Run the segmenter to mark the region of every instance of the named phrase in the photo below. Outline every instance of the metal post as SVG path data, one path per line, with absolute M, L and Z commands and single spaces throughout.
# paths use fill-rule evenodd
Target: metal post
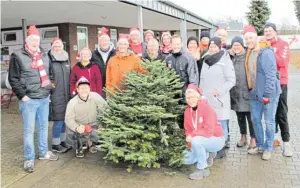
M 198 30 L 198 38 L 200 42 L 201 32 L 201 27 L 199 27 Z
M 25 46 L 26 41 L 27 31 L 27 26 L 26 19 L 22 19 L 22 24 L 23 38 L 23 43 Z
M 138 26 L 140 30 L 140 34 L 142 42 L 144 41 L 144 37 L 143 26 L 143 10 L 142 6 L 139 5 L 137 6 L 138 10 Z
M 183 48 L 185 51 L 187 48 L 186 44 L 187 42 L 187 25 L 186 20 L 187 16 L 187 12 L 185 12 L 184 15 L 184 19 L 181 20 L 180 29 L 180 33 L 182 38 Z

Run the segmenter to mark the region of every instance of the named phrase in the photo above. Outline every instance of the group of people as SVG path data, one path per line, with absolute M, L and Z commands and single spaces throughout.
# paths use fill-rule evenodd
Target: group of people
M 185 164 L 193 164 L 197 163 L 197 170 L 190 175 L 190 179 L 201 179 L 210 175 L 209 167 L 213 164 L 214 159 L 224 157 L 226 145 L 229 148 L 229 128 L 230 110 L 235 111 L 240 129 L 241 137 L 240 141 L 237 143 L 237 147 L 243 147 L 247 145 L 247 123 L 248 123 L 250 134 L 250 141 L 247 153 L 253 155 L 262 153 L 262 159 L 267 160 L 271 159 L 272 151 L 274 146 L 278 146 L 279 142 L 275 137 L 279 126 L 281 130 L 281 134 L 283 142 L 283 155 L 287 157 L 291 157 L 293 152 L 289 143 L 290 136 L 287 115 L 288 110 L 287 101 L 288 68 L 290 52 L 288 43 L 280 39 L 277 34 L 276 25 L 272 23 L 267 23 L 264 28 L 264 37 L 259 39 L 256 31 L 254 27 L 249 25 L 244 28 L 243 37 L 237 36 L 233 38 L 230 46 L 225 44 L 227 33 L 225 29 L 220 28 L 215 32 L 216 37 L 209 39 L 208 48 L 205 52 L 199 52 L 200 46 L 194 37 L 189 38 L 187 45 L 190 53 L 197 60 L 200 79 L 199 88 L 190 85 L 186 91 L 186 99 L 188 106 L 184 114 L 185 124 L 186 141 L 190 144 L 191 151 L 185 153 Z M 262 122 L 263 115 L 265 122 L 265 132 Z M 244 40 L 247 46 L 245 49 Z
M 287 117 L 287 91 L 289 48 L 287 43 L 278 38 L 275 25 L 269 22 L 265 27 L 265 37 L 260 41 L 253 26 L 246 26 L 242 37 L 237 36 L 232 39 L 231 45 L 226 44 L 227 31 L 221 27 L 216 30 L 215 36 L 211 38 L 209 31 L 202 31 L 200 39 L 191 36 L 187 41 L 187 50 L 184 50 L 181 37 L 176 34 L 172 36 L 170 32 L 162 32 L 160 44 L 156 39 L 153 31 L 148 30 L 144 33 L 145 38 L 143 43 L 138 27 L 130 29 L 129 36 L 120 33 L 116 49 L 112 44 L 107 28 L 101 28 L 98 37 L 98 46 L 93 52 L 87 47 L 80 50 L 80 61 L 72 68 L 61 39 L 57 38 L 53 39 L 50 51 L 46 52 L 41 49 L 39 32 L 35 26 L 30 26 L 27 32 L 26 44 L 23 49 L 16 51 L 12 54 L 9 69 L 9 81 L 19 101 L 19 105 L 23 120 L 24 137 L 25 171 L 33 172 L 35 155 L 34 148 L 34 128 L 37 121 L 39 159 L 52 160 L 58 160 L 58 156 L 48 149 L 48 119 L 53 121 L 52 136 L 52 151 L 64 153 L 75 147 L 76 157 L 84 157 L 84 150 L 88 148 L 91 153 L 97 152 L 99 136 L 97 132 L 103 128 L 97 124 L 97 113 L 106 108 L 107 104 L 105 100 L 113 92 L 117 92 L 124 78 L 124 74 L 132 70 L 142 71 L 141 60 L 149 62 L 159 60 L 169 68 L 176 72 L 184 83 L 181 103 L 188 106 L 184 113 L 184 126 L 186 137 L 190 150 L 184 153 L 184 160 L 187 165 L 197 163 L 197 170 L 190 175 L 190 179 L 200 179 L 209 175 L 209 168 L 213 163 L 213 159 L 225 157 L 225 148 L 230 146 L 230 131 L 229 126 L 231 109 L 236 112 L 241 134 L 241 140 L 237 143 L 237 147 L 247 146 L 247 121 L 249 126 L 250 135 L 249 154 L 257 154 L 263 152 L 262 159 L 270 160 L 274 142 L 276 125 L 280 126 L 285 156 L 293 156 L 289 141 L 289 131 Z M 264 136 L 264 129 L 261 121 L 264 114 L 266 125 L 266 140 Z M 67 138 L 74 142 L 72 147 L 65 142 Z

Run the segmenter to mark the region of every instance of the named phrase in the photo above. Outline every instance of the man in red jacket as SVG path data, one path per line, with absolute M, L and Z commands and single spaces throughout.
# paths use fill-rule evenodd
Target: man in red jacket
M 280 75 L 280 83 L 282 92 L 280 96 L 276 114 L 276 134 L 278 131 L 278 124 L 281 131 L 281 135 L 283 142 L 283 149 L 284 147 L 283 156 L 291 157 L 293 154 L 291 147 L 289 143 L 290 138 L 289 127 L 287 116 L 288 110 L 287 99 L 287 95 L 288 87 L 287 89 L 288 79 L 288 67 L 290 56 L 289 44 L 278 37 L 276 27 L 276 25 L 272 23 L 267 23 L 264 28 L 264 34 L 265 38 L 269 41 L 274 49 L 275 55 L 276 57 L 277 69 Z M 275 140 L 274 145 L 279 145 L 280 142 L 277 140 Z

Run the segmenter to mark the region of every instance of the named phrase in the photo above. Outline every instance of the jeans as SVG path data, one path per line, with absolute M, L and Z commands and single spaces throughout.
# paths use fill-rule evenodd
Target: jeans
M 224 133 L 224 137 L 227 142 L 229 131 L 228 127 L 229 123 L 229 120 L 218 120 L 218 121 L 222 126 L 222 128 Z
M 290 138 L 289 127 L 287 114 L 288 112 L 287 98 L 288 90 L 287 85 L 281 85 L 281 88 L 282 92 L 279 98 L 279 100 L 276 115 L 276 134 L 278 131 L 278 125 L 279 125 L 283 142 L 289 142 Z
M 275 98 L 270 99 L 270 103 L 266 104 L 267 105 L 263 104 L 263 102 L 256 99 L 250 99 L 251 119 L 253 124 L 256 137 L 257 147 L 264 150 L 265 151 L 272 151 L 273 149 L 273 145 L 275 134 L 275 117 L 278 101 L 279 96 Z M 262 122 L 262 117 L 264 114 L 264 118 L 266 126 L 265 135 L 266 133 L 266 141 L 264 141 L 264 130 Z
M 255 135 L 253 125 L 251 120 L 251 116 L 250 112 L 236 112 L 238 123 L 240 129 L 240 133 L 243 135 L 246 135 L 247 133 L 247 124 L 248 121 L 248 125 L 251 139 L 252 138 L 255 138 Z M 247 121 L 246 123 L 246 119 Z
M 29 99 L 29 100 L 25 102 L 23 101 L 19 101 L 19 108 L 22 116 L 23 122 L 23 129 L 24 147 L 24 151 L 25 159 L 28 160 L 34 160 L 35 158 L 34 140 L 35 122 L 37 122 L 38 139 L 38 143 L 39 155 L 45 155 L 48 151 L 48 125 L 49 105 L 49 97 L 42 99 Z
M 184 154 L 184 164 L 189 165 L 193 164 L 197 162 L 197 169 L 203 169 L 207 168 L 207 159 L 209 155 L 207 154 L 210 152 L 217 152 L 221 150 L 224 147 L 225 141 L 224 137 L 209 137 L 209 138 L 201 136 L 196 136 L 192 138 L 191 145 L 192 146 L 191 151 L 185 151 Z
M 64 121 L 54 121 L 52 129 L 52 144 L 55 145 L 59 145 L 62 143 L 60 142 L 65 142 L 66 140 L 66 126 Z

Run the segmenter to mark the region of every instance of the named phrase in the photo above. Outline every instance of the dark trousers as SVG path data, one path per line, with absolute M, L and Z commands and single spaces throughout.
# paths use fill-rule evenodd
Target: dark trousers
M 238 123 L 240 129 L 240 133 L 243 134 L 247 134 L 247 124 L 248 121 L 249 130 L 251 138 L 255 138 L 255 135 L 253 125 L 251 120 L 251 116 L 250 112 L 236 112 Z M 247 122 L 245 121 L 247 120 Z
M 276 134 L 278 131 L 278 124 L 279 126 L 281 131 L 281 135 L 283 142 L 289 142 L 290 138 L 289 127 L 287 114 L 288 112 L 287 98 L 288 90 L 287 85 L 281 85 L 282 92 L 279 99 L 276 115 Z

